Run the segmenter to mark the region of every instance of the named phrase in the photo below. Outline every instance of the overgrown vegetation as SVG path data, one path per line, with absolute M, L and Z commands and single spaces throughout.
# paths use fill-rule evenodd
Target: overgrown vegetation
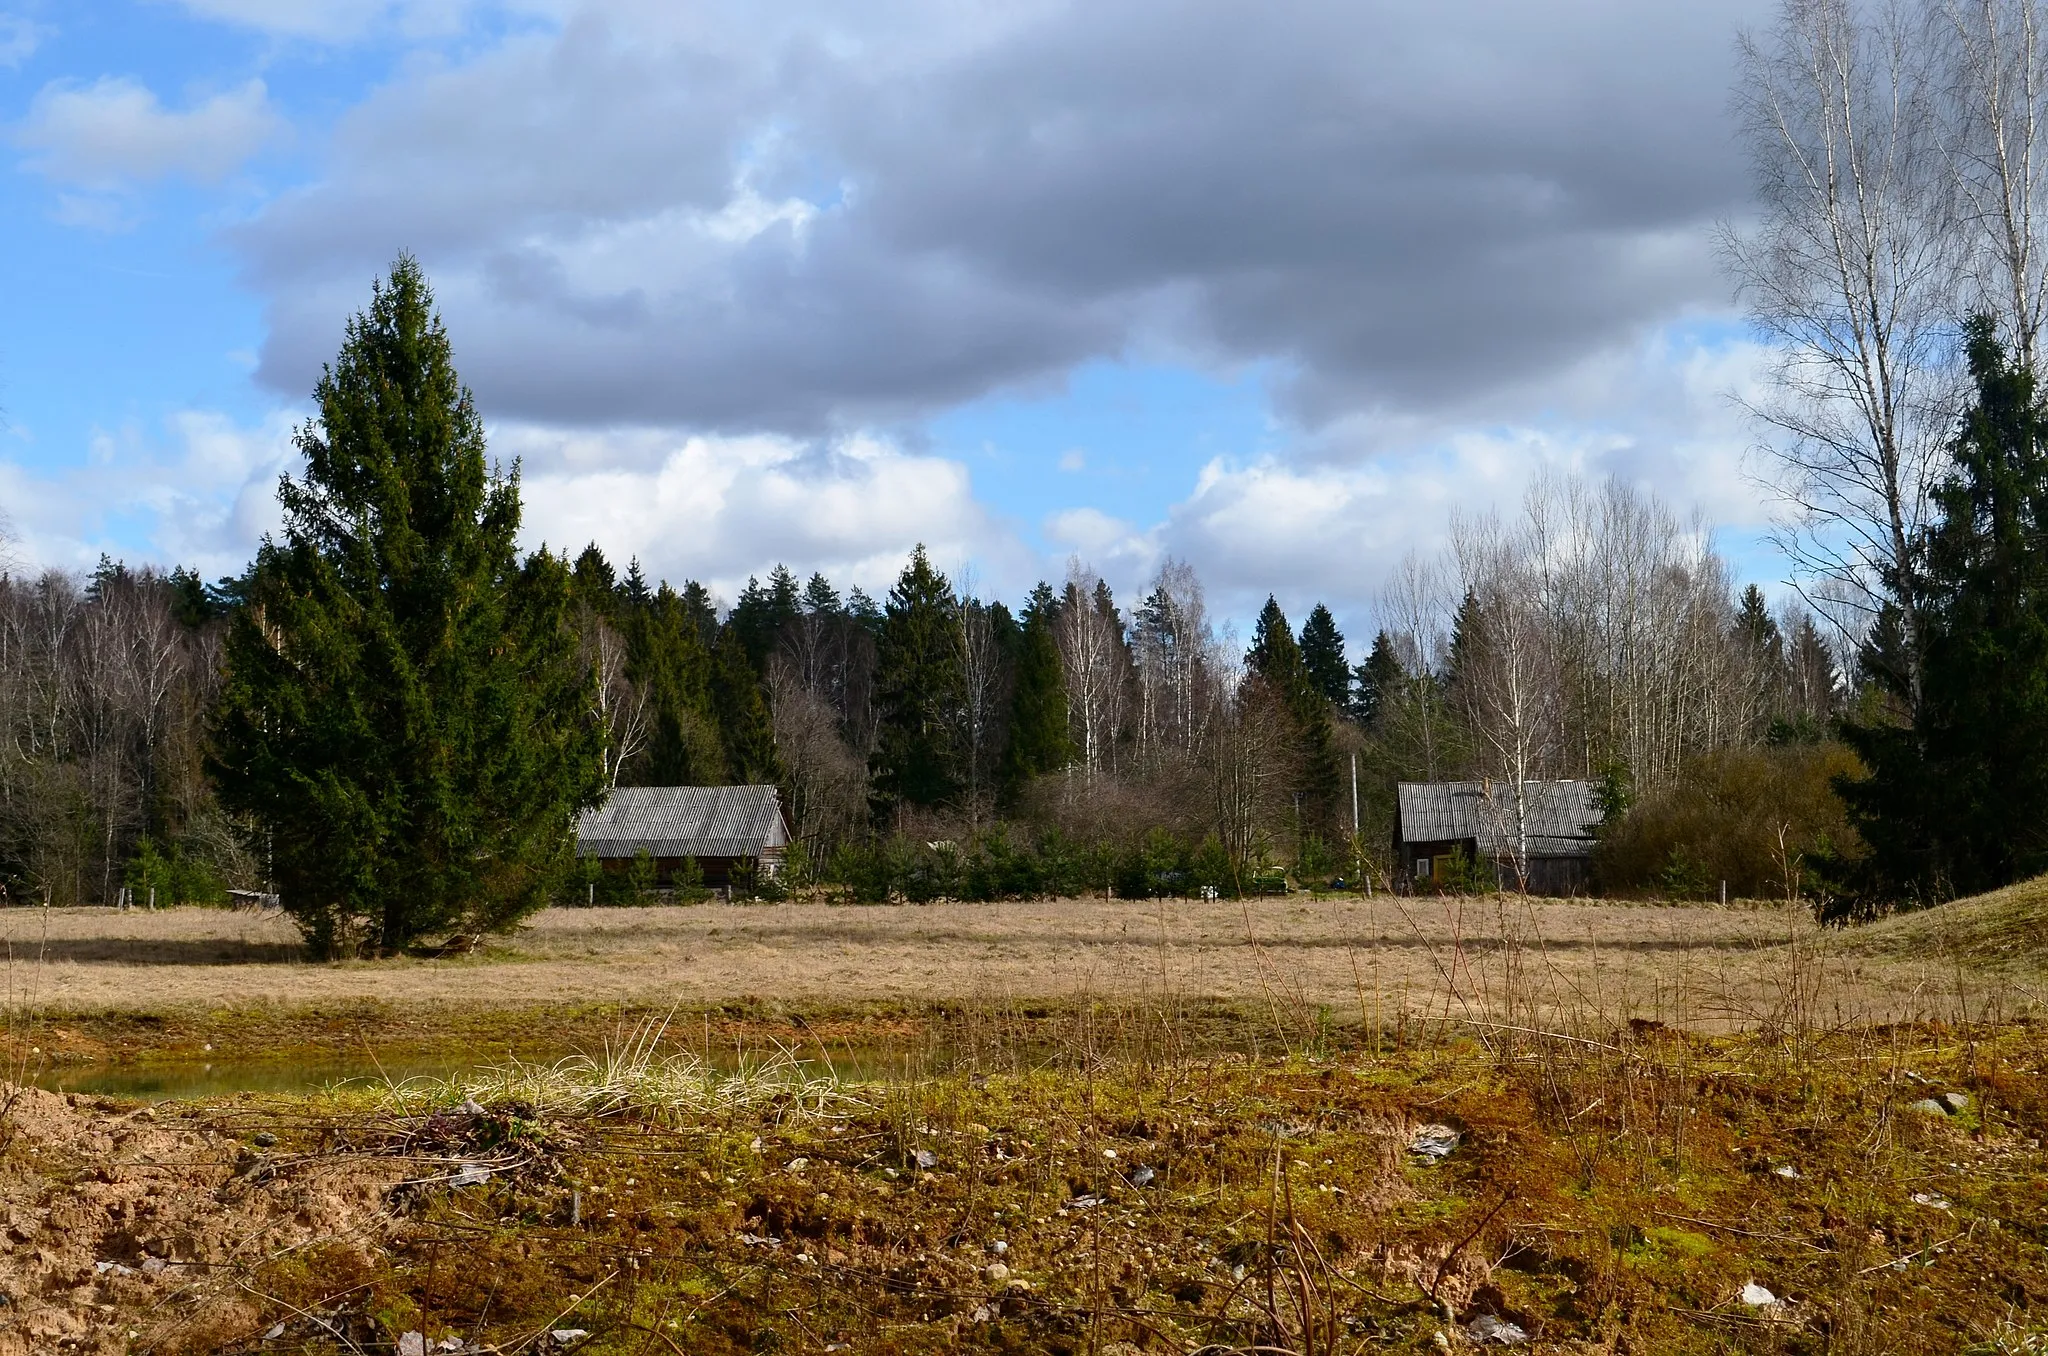
M 1362 1046 L 1305 1045 L 1281 1058 L 1176 1055 L 1170 1018 L 1083 1030 L 1051 1054 L 992 1044 L 949 1072 L 872 1085 L 841 1082 L 822 1059 L 722 1079 L 656 1050 L 427 1089 L 342 1095 L 327 1104 L 238 1102 L 193 1113 L 244 1146 L 244 1158 L 286 1182 L 332 1155 L 400 1155 L 412 1165 L 386 1222 L 230 1268 L 249 1304 L 228 1312 L 200 1303 L 218 1268 L 166 1305 L 127 1282 L 152 1351 L 179 1352 L 187 1315 L 221 1346 L 272 1332 L 307 1353 L 372 1348 L 407 1334 L 498 1346 L 573 1327 L 583 1353 L 746 1352 L 830 1345 L 845 1352 L 1229 1350 L 1433 1352 L 1517 1328 L 1541 1349 L 1898 1353 L 2021 1352 L 2043 1332 L 2035 1298 L 2048 1287 L 2038 1030 L 1821 1032 L 1793 1028 L 1713 1041 L 1647 1026 L 1578 1034 L 1499 1031 L 1460 1036 L 1434 1024 L 1369 1031 Z M 1440 1161 L 1417 1150 L 1424 1125 L 1450 1150 Z M 61 1175 L 88 1169 L 52 1155 L 37 1170 Z

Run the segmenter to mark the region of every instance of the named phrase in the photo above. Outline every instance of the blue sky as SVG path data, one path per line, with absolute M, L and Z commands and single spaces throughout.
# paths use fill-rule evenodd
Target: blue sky
M 1128 594 L 1171 553 L 1195 563 L 1225 616 L 1247 617 L 1270 589 L 1295 611 L 1325 597 L 1355 634 L 1402 553 L 1442 549 L 1452 511 L 1507 507 L 1542 468 L 1626 479 L 1711 519 L 1741 575 L 1774 584 L 1784 569 L 1758 539 L 1766 510 L 1743 468 L 1754 436 L 1726 397 L 1756 382 L 1760 356 L 1734 321 L 1707 242 L 1712 223 L 1745 210 L 1741 170 L 1721 119 L 1737 0 L 1667 14 L 1596 0 L 1530 7 L 1462 0 L 1436 7 L 1278 4 L 1256 23 L 1232 4 L 934 4 L 683 6 L 632 0 L 163 0 L 129 4 L 0 0 L 0 286 L 0 493 L 22 566 L 87 567 L 100 553 L 228 572 L 254 549 L 311 382 L 380 269 L 405 248 L 426 264 L 499 451 L 527 466 L 529 540 L 604 547 L 730 592 L 776 560 L 880 588 L 915 540 L 1009 597 L 1078 557 Z

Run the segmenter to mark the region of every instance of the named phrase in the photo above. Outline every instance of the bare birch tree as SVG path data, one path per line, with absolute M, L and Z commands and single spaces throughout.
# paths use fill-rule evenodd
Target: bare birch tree
M 1941 77 L 1922 25 L 1904 7 L 1842 0 L 1786 0 L 1771 31 L 1741 36 L 1737 112 L 1751 158 L 1760 214 L 1752 229 L 1724 228 L 1721 249 L 1752 323 L 1777 352 L 1768 394 L 1744 403 L 1767 430 L 1768 482 L 1781 501 L 1777 540 L 1803 578 L 1843 584 L 1873 612 L 1888 589 L 1910 599 L 1911 545 L 1923 519 L 1932 461 L 1945 434 L 1955 390 L 1954 341 L 1959 257 L 1952 208 L 1952 176 L 1940 146 Z M 1909 604 L 1905 622 L 1916 639 L 1919 625 Z

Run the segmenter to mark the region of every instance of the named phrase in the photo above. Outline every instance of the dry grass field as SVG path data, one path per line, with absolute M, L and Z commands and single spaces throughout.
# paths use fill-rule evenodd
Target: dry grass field
M 1029 903 L 854 907 L 808 904 L 550 910 L 473 956 L 323 964 L 303 960 L 290 922 L 276 915 L 183 908 L 159 913 L 23 909 L 0 912 L 11 999 L 49 1011 L 81 1014 L 371 1002 L 404 1009 L 515 1007 L 571 1003 L 689 1004 L 746 998 L 795 1004 L 1217 999 L 1326 1009 L 1380 1023 L 1411 1017 L 1616 1023 L 1633 1017 L 1702 1029 L 1748 1027 L 1792 1016 L 1807 1024 L 2016 1016 L 2033 1005 L 2030 962 L 2010 936 L 2038 928 L 1943 910 L 1859 934 L 1823 933 L 1803 911 L 1768 905 L 1719 908 L 1498 898 L 1269 899 L 1240 902 L 1067 900 Z M 1981 968 L 1977 933 L 2001 939 L 2000 967 Z M 1949 945 L 1950 917 L 1967 922 L 1961 945 Z

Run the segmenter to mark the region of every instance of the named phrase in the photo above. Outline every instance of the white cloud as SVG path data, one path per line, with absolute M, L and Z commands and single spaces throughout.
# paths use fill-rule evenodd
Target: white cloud
M 973 561 L 983 577 L 1002 590 L 1027 586 L 1038 564 L 1010 530 L 973 498 L 967 469 L 956 461 L 907 453 L 888 443 L 864 436 L 818 446 L 780 437 L 683 436 L 652 430 L 567 433 L 534 425 L 493 430 L 494 454 L 524 459 L 525 541 L 573 550 L 595 540 L 618 566 L 637 556 L 651 578 L 697 578 L 730 599 L 749 574 L 763 574 L 778 561 L 804 573 L 820 569 L 839 584 L 882 590 L 892 582 L 914 544 L 922 541 L 938 561 Z
M 263 534 L 277 527 L 276 481 L 297 459 L 291 440 L 295 417 L 283 410 L 250 427 L 217 412 L 188 411 L 172 415 L 159 435 L 131 424 L 94 433 L 83 465 L 54 473 L 0 458 L 0 501 L 8 504 L 18 539 L 11 543 L 14 554 L 29 565 L 76 569 L 89 568 L 102 552 L 127 560 L 193 565 L 209 578 L 242 570 Z
M 89 85 L 67 80 L 53 81 L 37 93 L 26 120 L 12 132 L 15 143 L 32 153 L 24 166 L 56 181 L 103 193 L 175 175 L 213 183 L 232 173 L 284 129 L 260 78 L 204 98 L 181 110 L 166 109 L 150 89 L 124 77 L 104 77 Z
M 38 24 L 23 16 L 0 13 L 0 68 L 15 69 L 35 53 L 44 39 L 52 35 L 54 30 Z

